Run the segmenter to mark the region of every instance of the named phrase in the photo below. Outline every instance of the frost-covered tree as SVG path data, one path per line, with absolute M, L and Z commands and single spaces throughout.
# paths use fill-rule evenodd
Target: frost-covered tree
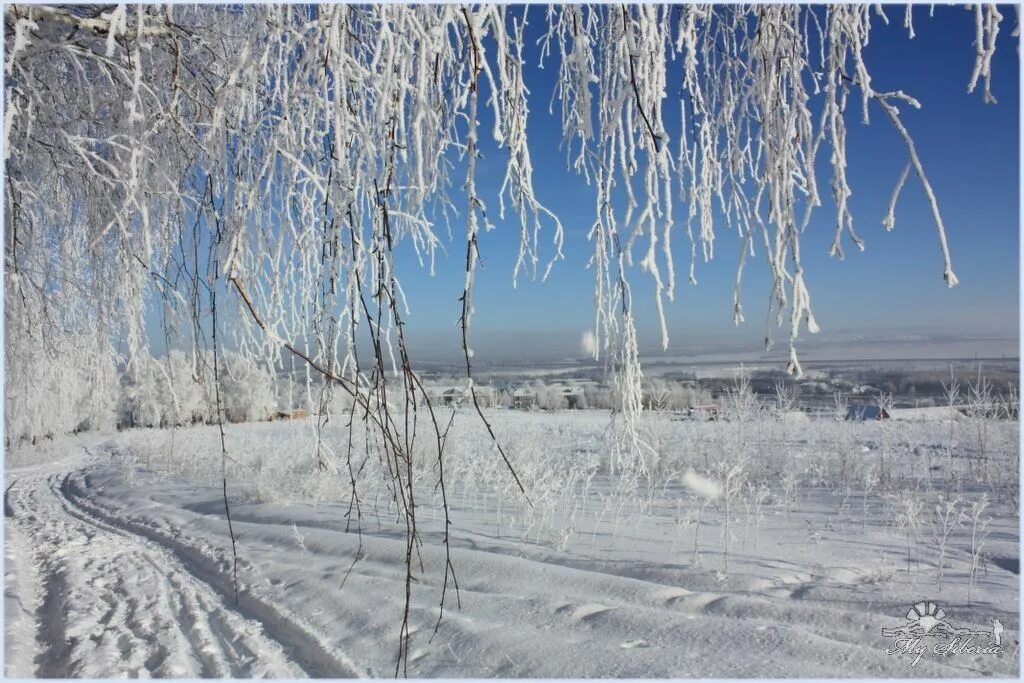
M 147 359 L 147 361 L 137 362 L 134 372 L 122 378 L 119 425 L 126 427 L 158 427 L 165 426 L 163 409 L 159 384 L 153 372 L 153 362 Z
M 179 350 L 172 350 L 166 355 L 155 359 L 158 391 L 162 398 L 163 426 L 171 425 L 184 426 L 213 420 L 212 399 L 209 389 L 212 383 L 211 378 L 198 373 L 189 355 Z
M 214 385 L 211 366 L 203 366 L 198 375 L 188 354 L 173 349 L 169 354 L 157 358 L 138 356 L 133 370 L 122 377 L 118 422 L 120 427 L 168 427 L 217 422 L 216 408 L 209 388 Z M 230 351 L 224 353 L 220 367 L 219 387 L 224 418 L 230 422 L 241 422 L 265 420 L 278 410 L 277 379 L 272 371 L 252 364 L 242 356 Z
M 225 414 L 227 419 L 232 422 L 242 422 L 267 420 L 277 409 L 277 399 L 275 395 L 275 379 L 273 373 L 266 368 L 249 363 L 244 357 L 236 354 L 227 354 L 221 369 L 222 375 L 220 383 Z
M 119 392 L 117 369 L 109 347 L 109 340 L 80 330 L 72 322 L 58 332 L 44 335 L 39 328 L 9 308 L 6 318 L 8 340 L 15 331 L 31 336 L 38 344 L 9 344 L 6 352 L 4 425 L 6 445 L 24 441 L 35 443 L 37 439 L 86 430 L 112 429 L 116 422 Z
M 474 287 L 482 236 L 496 215 L 513 219 L 521 238 L 513 276 L 545 276 L 566 249 L 562 225 L 535 192 L 527 123 L 549 94 L 531 91 L 527 61 L 558 71 L 552 111 L 560 118 L 569 167 L 594 188 L 589 242 L 596 304 L 594 352 L 610 366 L 629 452 L 644 449 L 637 427 L 643 396 L 631 284 L 638 270 L 653 280 L 662 345 L 668 345 L 666 306 L 677 292 L 676 253 L 682 232 L 691 258 L 685 279 L 696 284 L 698 261 L 713 258 L 719 234 L 736 229 L 740 242 L 734 305 L 736 323 L 744 320 L 739 287 L 747 255 L 761 248 L 771 273 L 768 345 L 775 323 L 788 325 L 789 370 L 798 375 L 797 334 L 817 331 L 802 265 L 801 238 L 827 191 L 837 207 L 831 253 L 841 257 L 845 244 L 864 245 L 854 228 L 846 166 L 846 130 L 850 121 L 886 120 L 905 141 L 907 158 L 883 222 L 892 230 L 900 191 L 912 177 L 923 186 L 936 223 L 942 278 L 956 285 L 939 204 L 900 110 L 919 105 L 907 91 L 878 89 L 864 52 L 873 24 L 895 9 L 877 6 L 719 5 L 560 6 L 544 9 L 486 5 L 6 6 L 5 10 L 5 268 L 8 389 L 5 416 L 26 438 L 83 424 L 69 407 L 49 426 L 25 415 L 56 385 L 73 405 L 90 380 L 117 392 L 109 368 L 140 378 L 148 351 L 145 316 L 151 305 L 162 305 L 166 328 L 188 347 L 195 377 L 213 377 L 214 414 L 221 422 L 226 405 L 219 368 L 229 347 L 251 367 L 300 366 L 307 372 L 307 388 L 327 407 L 334 392 L 347 394 L 379 438 L 398 502 L 410 521 L 410 554 L 416 537 L 411 441 L 418 418 L 432 424 L 443 487 L 441 428 L 432 412 L 412 411 L 424 396 L 403 331 L 407 308 L 397 254 L 410 249 L 430 272 L 447 233 L 459 230 L 465 276 L 458 317 L 471 404 L 478 405 L 472 383 Z M 992 102 L 991 63 L 1003 17 L 994 4 L 973 7 L 975 63 L 968 87 Z M 478 183 L 483 135 L 502 148 L 499 192 L 487 197 Z M 527 39 L 527 21 L 544 26 L 540 43 Z M 912 36 L 915 19 L 907 6 L 902 20 Z M 392 410 L 412 410 L 410 421 L 392 419 Z M 669 126 L 668 110 L 680 111 L 681 125 Z M 49 378 L 38 385 L 26 379 L 35 371 Z M 86 355 L 68 353 L 84 338 Z M 84 424 L 101 425 L 105 409 Z

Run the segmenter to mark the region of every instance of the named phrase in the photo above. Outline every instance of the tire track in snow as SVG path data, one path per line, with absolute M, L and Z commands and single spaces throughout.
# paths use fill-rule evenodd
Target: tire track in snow
M 362 676 L 361 669 L 343 653 L 336 652 L 296 615 L 286 608 L 263 599 L 240 585 L 240 601 L 236 606 L 233 602 L 234 590 L 227 560 L 220 560 L 156 527 L 120 517 L 94 504 L 73 479 L 77 476 L 84 476 L 85 468 L 65 473 L 54 481 L 53 492 L 69 514 L 148 544 L 154 545 L 172 557 L 185 569 L 185 573 L 215 591 L 222 602 L 230 603 L 235 611 L 260 625 L 266 633 L 282 647 L 292 661 L 300 665 L 304 673 L 311 677 L 357 678 Z M 239 675 L 252 676 L 252 672 L 242 671 Z
M 170 548 L 99 518 L 67 495 L 69 475 L 58 468 L 50 467 L 19 479 L 17 487 L 8 492 L 8 524 L 14 524 L 25 539 L 40 578 L 35 616 L 41 649 L 35 660 L 36 676 L 75 676 L 100 677 L 145 675 L 170 677 L 227 676 L 301 677 L 320 674 L 320 667 L 303 660 L 301 648 L 288 641 L 301 634 L 281 640 L 275 636 L 287 626 L 282 623 L 268 624 L 230 606 L 222 592 L 198 575 L 190 564 Z

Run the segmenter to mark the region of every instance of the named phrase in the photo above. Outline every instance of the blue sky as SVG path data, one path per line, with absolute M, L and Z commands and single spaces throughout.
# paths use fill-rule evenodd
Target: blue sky
M 898 205 L 896 230 L 887 234 L 880 224 L 895 182 L 907 160 L 905 144 L 879 109 L 874 109 L 870 126 L 863 126 L 854 107 L 848 118 L 848 167 L 855 227 L 868 245 L 862 254 L 847 240 L 845 261 L 827 257 L 836 213 L 827 186 L 830 175 L 822 175 L 824 199 L 803 239 L 804 264 L 816 316 L 825 336 L 839 340 L 856 335 L 880 337 L 910 332 L 949 337 L 995 335 L 1016 338 L 1018 328 L 1019 152 L 1019 58 L 1011 31 L 1016 18 L 1012 8 L 1006 8 L 993 68 L 994 105 L 984 105 L 980 91 L 965 93 L 973 64 L 973 14 L 960 7 L 936 7 L 931 19 L 926 5 L 915 12 L 916 37 L 911 40 L 902 26 L 902 8 L 889 6 L 890 26 L 875 20 L 866 59 L 878 90 L 903 89 L 921 102 L 921 110 L 900 107 L 939 200 L 960 285 L 950 290 L 944 283 L 937 234 L 922 187 L 911 173 Z M 585 268 L 592 248 L 585 236 L 593 220 L 593 192 L 579 176 L 566 171 L 558 116 L 547 113 L 554 68 L 536 69 L 537 51 L 532 50 L 527 73 L 533 96 L 530 131 L 538 197 L 559 215 L 566 229 L 565 255 L 545 283 L 522 278 L 513 290 L 512 275 L 518 244 L 518 224 L 491 216 L 498 228 L 480 237 L 484 267 L 478 274 L 474 326 L 477 351 L 483 357 L 570 355 L 582 333 L 593 325 L 592 273 Z M 769 280 L 762 250 L 750 261 L 744 279 L 745 326 L 732 325 L 732 287 L 739 244 L 734 232 L 722 230 L 716 243 L 716 260 L 698 265 L 698 287 L 681 284 L 675 303 L 668 307 L 672 354 L 719 344 L 758 352 L 763 332 Z M 456 329 L 465 258 L 460 225 L 455 224 L 447 255 L 439 256 L 436 277 L 406 270 L 403 280 L 413 311 L 408 320 L 411 342 L 427 356 L 458 350 Z M 642 348 L 655 353 L 658 335 L 648 277 L 637 270 L 632 279 Z M 477 190 L 493 208 L 503 165 L 502 152 L 486 148 Z M 684 275 L 690 262 L 685 228 L 677 224 L 676 270 Z M 544 18 L 535 7 L 530 16 L 535 28 Z

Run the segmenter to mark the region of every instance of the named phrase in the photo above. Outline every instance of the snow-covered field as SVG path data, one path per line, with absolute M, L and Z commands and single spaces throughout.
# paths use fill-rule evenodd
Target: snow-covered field
M 417 446 L 417 514 L 422 540 L 414 563 L 408 673 L 409 677 L 564 677 L 1015 676 L 1019 670 L 1017 423 L 1008 421 L 882 422 L 791 421 L 738 413 L 729 421 L 698 423 L 652 414 L 642 426 L 649 443 L 642 474 L 617 468 L 608 414 L 587 411 L 540 414 L 494 411 L 488 415 L 528 493 L 519 492 L 474 414 L 456 413 L 444 460 L 458 595 L 450 587 L 435 635 L 444 578 L 443 512 L 430 443 Z M 303 421 L 227 425 L 228 485 L 239 556 L 237 603 L 232 582 L 231 545 L 222 501 L 220 440 L 216 427 L 85 435 L 7 451 L 5 489 L 5 667 L 8 676 L 361 676 L 393 676 L 405 595 L 405 534 L 373 447 L 355 435 L 351 471 L 346 460 L 347 431 L 341 419 L 327 429 L 320 455 L 328 470 L 318 469 L 314 429 Z M 881 631 L 906 624 L 908 609 L 923 599 L 938 603 L 950 624 L 979 631 L 1002 625 L 1001 654 L 929 653 L 913 668 L 913 657 L 885 653 L 894 643 Z M 350 494 L 357 479 L 358 506 Z

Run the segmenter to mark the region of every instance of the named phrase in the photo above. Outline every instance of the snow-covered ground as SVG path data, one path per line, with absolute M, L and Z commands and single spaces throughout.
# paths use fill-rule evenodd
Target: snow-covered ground
M 409 677 L 570 677 L 1011 676 L 1019 670 L 1019 532 L 1015 510 L 1017 423 L 851 423 L 819 421 L 797 426 L 764 418 L 700 424 L 653 415 L 645 426 L 650 445 L 646 476 L 624 476 L 609 457 L 608 416 L 602 413 L 527 414 L 497 410 L 489 416 L 527 490 L 529 503 L 518 491 L 472 414 L 457 414 L 445 459 L 458 595 L 451 588 L 435 635 L 444 576 L 443 518 L 431 451 L 424 444 L 417 476 L 420 534 L 412 593 Z M 405 536 L 372 449 L 355 448 L 359 506 L 353 504 L 342 423 L 326 434 L 328 472 L 317 468 L 312 427 L 304 421 L 227 426 L 229 495 L 239 554 L 237 602 L 220 480 L 221 460 L 217 428 L 136 431 L 71 438 L 7 452 L 5 489 L 5 670 L 8 676 L 338 676 L 393 676 L 405 593 Z M 905 625 L 909 608 L 923 599 L 940 604 L 950 625 L 981 630 L 1003 626 L 1001 654 L 928 654 L 913 668 L 909 657 L 885 653 L 894 644 L 881 630 Z M 984 495 L 988 505 L 977 516 L 983 528 L 961 518 L 944 543 L 936 506 L 969 515 Z

